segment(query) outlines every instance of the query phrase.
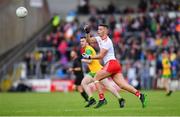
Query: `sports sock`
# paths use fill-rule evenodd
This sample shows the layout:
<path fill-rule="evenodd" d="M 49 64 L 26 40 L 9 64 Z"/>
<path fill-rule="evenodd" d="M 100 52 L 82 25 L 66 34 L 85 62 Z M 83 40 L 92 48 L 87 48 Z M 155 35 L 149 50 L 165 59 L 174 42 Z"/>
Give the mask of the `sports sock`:
<path fill-rule="evenodd" d="M 88 101 L 88 96 L 84 90 L 81 94 L 81 96 L 86 100 L 84 101 Z"/>
<path fill-rule="evenodd" d="M 93 96 L 90 96 L 89 99 L 90 101 L 90 99 L 94 99 Z"/>
<path fill-rule="evenodd" d="M 99 94 L 99 99 L 102 100 L 104 99 L 104 94 L 102 93 Z"/>
<path fill-rule="evenodd" d="M 140 93 L 141 95 L 140 91 L 137 91 L 135 94 L 136 96 L 140 98 Z"/>

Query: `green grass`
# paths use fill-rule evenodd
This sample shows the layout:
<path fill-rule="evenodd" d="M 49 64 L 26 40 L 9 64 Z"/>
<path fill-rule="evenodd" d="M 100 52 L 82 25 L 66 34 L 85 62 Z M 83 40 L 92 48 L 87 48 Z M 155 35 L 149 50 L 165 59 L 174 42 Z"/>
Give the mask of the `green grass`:
<path fill-rule="evenodd" d="M 126 92 L 122 92 L 121 94 L 126 100 L 126 107 L 122 109 L 120 108 L 119 107 L 117 99 L 112 95 L 110 93 L 106 93 L 106 98 L 108 102 L 108 104 L 103 107 L 98 109 L 94 109 L 93 107 L 89 108 L 84 108 L 85 104 L 86 104 L 79 94 L 80 93 L 24 93 L 0 93 L 0 116 L 30 116 L 28 115 L 37 116 L 91 116 L 144 116 L 180 116 L 180 92 L 176 92 L 171 95 L 173 96 L 167 97 L 165 96 L 165 92 L 163 91 L 145 91 L 145 92 L 148 96 L 148 104 L 147 108 L 143 109 L 140 102 L 138 98 L 131 94 Z M 95 94 L 96 99 L 97 98 L 97 94 Z"/>

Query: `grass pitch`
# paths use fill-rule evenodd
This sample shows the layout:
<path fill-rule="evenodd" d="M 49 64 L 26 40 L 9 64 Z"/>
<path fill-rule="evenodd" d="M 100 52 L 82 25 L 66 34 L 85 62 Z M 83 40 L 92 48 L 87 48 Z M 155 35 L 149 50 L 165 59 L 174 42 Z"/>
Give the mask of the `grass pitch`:
<path fill-rule="evenodd" d="M 148 104 L 147 108 L 142 108 L 140 102 L 138 98 L 131 94 L 126 92 L 122 92 L 121 95 L 126 99 L 126 103 L 125 108 L 119 108 L 119 105 L 117 99 L 111 94 L 107 92 L 105 95 L 108 102 L 108 104 L 98 109 L 94 109 L 93 107 L 87 108 L 83 108 L 86 104 L 82 98 L 79 93 L 75 92 L 71 93 L 0 93 L 0 116 L 30 116 L 28 115 L 35 116 L 180 116 L 180 93 L 179 91 L 174 93 L 169 97 L 165 96 L 165 92 L 163 91 L 142 91 L 145 92 L 148 96 Z M 97 94 L 95 94 L 96 100 L 97 98 Z"/>

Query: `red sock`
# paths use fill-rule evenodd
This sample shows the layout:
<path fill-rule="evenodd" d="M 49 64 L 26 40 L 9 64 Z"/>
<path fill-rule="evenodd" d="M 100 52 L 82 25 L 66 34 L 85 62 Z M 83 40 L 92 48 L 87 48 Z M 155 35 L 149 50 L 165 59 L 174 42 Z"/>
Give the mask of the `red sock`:
<path fill-rule="evenodd" d="M 104 94 L 102 93 L 100 94 L 99 95 L 99 99 L 102 100 L 104 99 Z"/>
<path fill-rule="evenodd" d="M 140 97 L 140 91 L 138 91 L 134 94 L 138 97 Z"/>

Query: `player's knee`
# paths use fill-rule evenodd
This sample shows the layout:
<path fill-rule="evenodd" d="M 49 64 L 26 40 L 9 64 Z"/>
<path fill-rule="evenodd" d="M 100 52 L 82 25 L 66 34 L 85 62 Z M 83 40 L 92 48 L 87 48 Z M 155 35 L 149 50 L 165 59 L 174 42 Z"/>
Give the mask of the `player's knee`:
<path fill-rule="evenodd" d="M 111 91 L 111 87 L 107 86 L 104 87 L 109 91 Z"/>
<path fill-rule="evenodd" d="M 81 84 L 83 87 L 87 85 L 88 84 L 86 80 L 84 78 L 81 83 Z"/>
<path fill-rule="evenodd" d="M 85 80 L 82 80 L 81 85 L 84 87 L 86 83 L 85 84 Z"/>

